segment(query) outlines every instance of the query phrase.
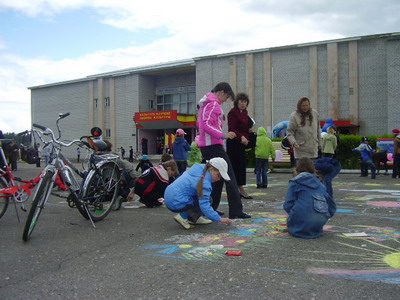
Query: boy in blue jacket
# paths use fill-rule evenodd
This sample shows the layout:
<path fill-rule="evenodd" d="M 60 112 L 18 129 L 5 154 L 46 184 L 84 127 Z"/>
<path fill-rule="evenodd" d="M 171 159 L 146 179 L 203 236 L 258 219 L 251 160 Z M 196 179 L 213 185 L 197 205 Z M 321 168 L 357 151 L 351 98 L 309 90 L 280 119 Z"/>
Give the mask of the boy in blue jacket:
<path fill-rule="evenodd" d="M 188 164 L 187 162 L 188 158 L 188 153 L 191 149 L 191 147 L 188 143 L 184 137 L 184 135 L 186 135 L 185 131 L 183 129 L 179 128 L 176 132 L 176 136 L 175 140 L 173 144 L 173 158 L 176 162 L 178 167 L 178 170 L 180 175 L 185 171 L 186 171 Z"/>
<path fill-rule="evenodd" d="M 221 177 L 225 180 L 231 180 L 227 173 L 228 167 L 226 162 L 223 158 L 217 157 L 211 159 L 205 164 L 200 164 L 196 163 L 189 169 L 180 176 L 166 188 L 164 196 L 164 202 L 168 209 L 178 213 L 173 219 L 185 229 L 192 229 L 194 224 L 209 224 L 213 221 L 231 224 L 231 220 L 227 218 L 221 218 L 219 214 L 211 207 L 210 201 L 210 197 L 212 189 L 212 183 L 221 179 Z M 207 218 L 202 217 L 204 214 Z"/>
<path fill-rule="evenodd" d="M 315 174 L 315 168 L 311 159 L 307 158 L 302 158 L 298 160 L 296 168 L 298 175 L 290 180 L 288 189 L 283 207 L 288 214 L 287 223 L 287 228 L 290 234 L 296 237 L 303 238 L 317 238 L 323 234 L 323 227 L 329 219 L 333 216 L 336 211 L 336 204 L 332 197 L 327 193 L 325 188 Z"/>
<path fill-rule="evenodd" d="M 372 168 L 371 169 L 371 179 L 375 179 L 376 177 L 376 167 L 373 161 L 373 152 L 374 152 L 372 148 L 369 144 L 369 140 L 368 137 L 364 136 L 361 139 L 361 144 L 357 147 L 351 150 L 360 152 L 361 156 L 361 164 L 362 176 L 367 176 L 368 171 L 368 167 Z"/>

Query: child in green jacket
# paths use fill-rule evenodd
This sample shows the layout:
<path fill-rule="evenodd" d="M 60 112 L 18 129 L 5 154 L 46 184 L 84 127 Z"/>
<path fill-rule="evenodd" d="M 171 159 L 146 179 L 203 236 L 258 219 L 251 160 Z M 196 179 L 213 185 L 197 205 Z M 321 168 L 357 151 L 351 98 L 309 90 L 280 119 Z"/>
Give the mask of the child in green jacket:
<path fill-rule="evenodd" d="M 269 161 L 270 156 L 274 162 L 275 160 L 276 154 L 270 138 L 268 137 L 266 129 L 263 127 L 259 127 L 257 133 L 255 152 L 256 162 L 256 172 L 257 188 L 268 188 L 268 182 L 267 173 Z"/>

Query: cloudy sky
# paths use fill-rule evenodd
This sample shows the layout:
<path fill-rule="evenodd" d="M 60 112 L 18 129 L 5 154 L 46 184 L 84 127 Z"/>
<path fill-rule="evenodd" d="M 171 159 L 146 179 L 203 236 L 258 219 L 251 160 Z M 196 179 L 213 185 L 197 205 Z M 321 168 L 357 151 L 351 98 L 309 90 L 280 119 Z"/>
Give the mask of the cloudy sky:
<path fill-rule="evenodd" d="M 400 0 L 203 0 L 199 1 L 181 0 L 143 0 L 0 0 L 0 129 L 4 132 L 18 132 L 30 128 L 30 92 L 27 87 L 80 78 L 99 73 L 134 67 L 215 54 L 327 40 L 348 37 L 400 31 Z"/>

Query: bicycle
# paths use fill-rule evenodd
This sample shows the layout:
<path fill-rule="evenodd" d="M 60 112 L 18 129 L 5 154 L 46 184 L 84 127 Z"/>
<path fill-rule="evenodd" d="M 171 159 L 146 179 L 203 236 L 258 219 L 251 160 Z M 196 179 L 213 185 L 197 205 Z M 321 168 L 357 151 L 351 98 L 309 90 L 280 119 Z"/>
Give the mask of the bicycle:
<path fill-rule="evenodd" d="M 107 148 L 106 142 L 93 140 L 93 136 L 85 136 L 67 143 L 60 141 L 61 135 L 61 130 L 58 122 L 68 116 L 69 112 L 65 114 L 59 114 L 56 123 L 58 131 L 58 137 L 56 138 L 54 132 L 49 128 L 33 123 L 33 127 L 39 128 L 42 132 L 42 134 L 50 136 L 51 140 L 49 144 L 51 147 L 50 163 L 44 169 L 32 202 L 32 205 L 27 218 L 22 237 L 24 241 L 28 241 L 36 225 L 40 215 L 46 204 L 51 193 L 54 183 L 64 190 L 67 190 L 69 194 L 67 198 L 69 205 L 73 204 L 78 210 L 84 218 L 90 220 L 93 227 L 97 227 L 93 223 L 104 219 L 108 215 L 112 208 L 119 190 L 120 171 L 116 163 L 119 156 L 111 153 L 104 153 Z M 89 172 L 81 171 L 74 166 L 71 161 L 64 156 L 61 151 L 62 147 L 69 147 L 74 145 L 91 149 L 92 153 L 89 160 Z"/>
<path fill-rule="evenodd" d="M 40 174 L 36 177 L 34 179 L 26 180 L 14 176 L 11 169 L 8 165 L 6 159 L 3 149 L 0 144 L 0 219 L 5 213 L 9 205 L 10 200 L 12 200 L 15 208 L 18 221 L 20 224 L 20 220 L 17 207 L 17 203 L 21 205 L 21 210 L 25 212 L 27 211 L 24 204 L 29 198 L 31 194 L 31 190 L 36 186 L 40 179 Z M 43 141 L 42 137 L 40 135 L 37 131 L 34 130 L 30 131 L 25 131 L 17 135 L 32 134 L 37 134 L 39 138 Z M 1 143 L 6 142 L 10 142 L 13 140 L 7 139 L 0 139 Z"/>

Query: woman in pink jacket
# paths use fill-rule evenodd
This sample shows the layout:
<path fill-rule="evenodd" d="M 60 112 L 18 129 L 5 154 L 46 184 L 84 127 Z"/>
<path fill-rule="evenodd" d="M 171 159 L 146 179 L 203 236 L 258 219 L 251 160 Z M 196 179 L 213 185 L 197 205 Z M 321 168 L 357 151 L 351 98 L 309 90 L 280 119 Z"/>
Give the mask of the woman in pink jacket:
<path fill-rule="evenodd" d="M 234 94 L 230 85 L 226 82 L 222 82 L 217 84 L 213 90 L 205 95 L 200 101 L 199 106 L 199 112 L 197 121 L 197 125 L 199 129 L 198 145 L 205 160 L 209 160 L 215 157 L 221 157 L 228 163 L 228 175 L 232 180 L 225 182 L 229 208 L 229 218 L 233 219 L 238 218 L 250 218 L 251 216 L 243 212 L 243 206 L 241 200 L 235 175 L 231 163 L 223 145 L 225 139 L 233 139 L 237 135 L 233 132 L 224 133 L 222 129 L 224 124 L 224 116 L 221 104 L 229 99 L 234 100 Z M 211 196 L 213 200 L 212 206 L 216 211 L 220 203 L 222 190 L 224 182 L 220 180 L 214 183 Z M 217 211 L 221 215 L 224 213 Z"/>

